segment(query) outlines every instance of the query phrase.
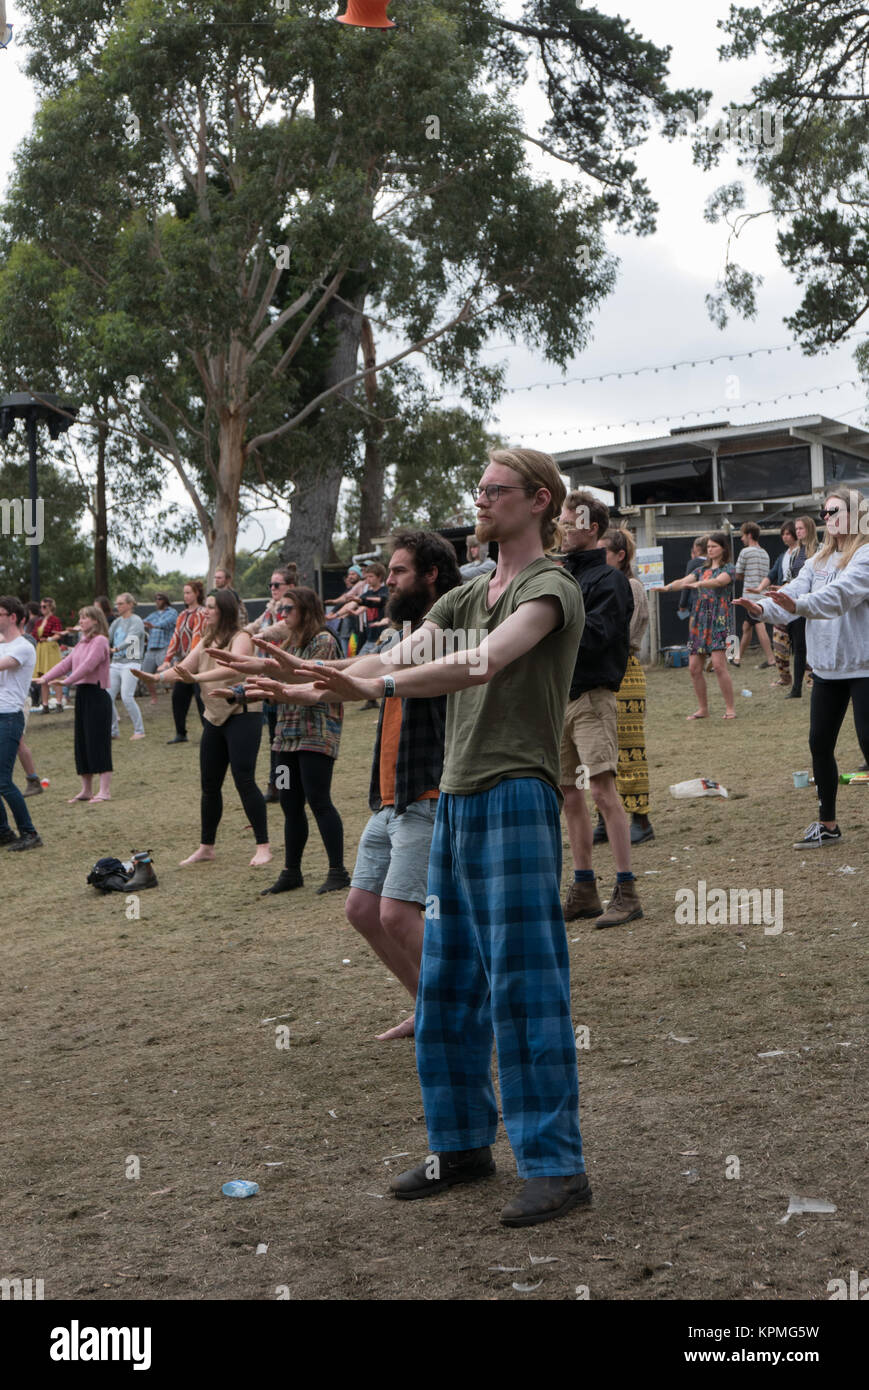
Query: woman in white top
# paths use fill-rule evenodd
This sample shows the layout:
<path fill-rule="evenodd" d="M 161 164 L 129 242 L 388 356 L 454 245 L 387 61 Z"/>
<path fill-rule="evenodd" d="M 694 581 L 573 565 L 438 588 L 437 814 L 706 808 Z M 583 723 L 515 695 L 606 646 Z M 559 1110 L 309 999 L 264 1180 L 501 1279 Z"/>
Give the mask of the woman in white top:
<path fill-rule="evenodd" d="M 649 818 L 649 776 L 645 742 L 646 679 L 638 655 L 649 621 L 648 601 L 643 584 L 633 575 L 632 564 L 636 549 L 634 539 L 627 530 L 611 529 L 604 534 L 598 543 L 605 550 L 608 564 L 621 570 L 629 580 L 634 602 L 634 609 L 629 631 L 630 653 L 624 678 L 616 694 L 618 745 L 617 789 L 626 811 L 631 818 L 630 835 L 632 845 L 655 838 Z M 598 844 L 607 839 L 605 824 L 600 816 L 592 839 Z"/>
<path fill-rule="evenodd" d="M 869 501 L 854 489 L 829 494 L 820 515 L 827 529 L 823 545 L 783 589 L 773 589 L 759 602 L 737 600 L 753 615 L 775 623 L 790 623 L 796 618 L 806 618 L 808 658 L 813 671 L 809 740 L 819 801 L 819 815 L 794 847 L 802 849 L 838 842 L 842 837 L 836 818 L 838 779 L 835 744 L 850 702 L 863 758 L 869 760 Z"/>

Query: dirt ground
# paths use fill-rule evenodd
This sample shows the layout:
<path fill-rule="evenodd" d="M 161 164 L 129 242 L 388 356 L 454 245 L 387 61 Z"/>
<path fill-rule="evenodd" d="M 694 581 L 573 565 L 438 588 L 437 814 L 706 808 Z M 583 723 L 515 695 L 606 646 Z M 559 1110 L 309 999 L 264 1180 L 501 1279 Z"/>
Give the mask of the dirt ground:
<path fill-rule="evenodd" d="M 518 1187 L 511 1152 L 501 1132 L 495 1180 L 422 1202 L 398 1203 L 388 1195 L 389 1175 L 421 1159 L 428 1150 L 412 1044 L 373 1040 L 410 1007 L 403 990 L 345 922 L 342 893 L 316 897 L 327 863 L 313 824 L 300 892 L 260 898 L 272 871 L 247 868 L 253 841 L 230 783 L 215 864 L 182 870 L 177 864 L 198 842 L 198 742 L 171 747 L 168 699 L 144 710 L 148 738 L 133 744 L 123 711 L 112 803 L 73 806 L 72 714 L 33 718 L 27 735 L 51 790 L 29 802 L 46 848 L 23 856 L 0 855 L 5 1122 L 0 1143 L 2 1277 L 43 1278 L 46 1299 L 576 1299 L 826 1299 L 828 1281 L 866 1269 L 866 948 L 869 787 L 841 789 L 842 846 L 802 854 L 790 845 L 816 815 L 814 790 L 794 790 L 791 773 L 807 766 L 808 700 L 783 702 L 753 658 L 740 673 L 754 698 L 737 698 L 738 720 L 725 723 L 715 687 L 708 722 L 684 722 L 694 705 L 687 671 L 650 672 L 648 727 L 656 840 L 637 849 L 635 865 L 646 916 L 625 928 L 597 933 L 590 923 L 569 924 L 574 1022 L 590 1031 L 579 1057 L 582 1129 L 595 1201 L 591 1209 L 524 1232 L 500 1227 L 497 1213 Z M 677 925 L 674 895 L 702 880 L 713 887 L 783 890 L 784 930 L 768 936 L 761 925 Z M 335 784 L 351 868 L 364 821 L 375 714 L 349 706 Z M 141 895 L 141 919 L 128 921 L 125 896 L 98 897 L 84 880 L 97 857 L 148 848 L 154 853 L 160 888 Z M 668 784 L 699 775 L 717 777 L 731 798 L 676 801 Z M 837 1211 L 782 1219 L 793 1195 L 828 1199 Z M 850 714 L 838 744 L 842 771 L 861 762 Z M 221 1195 L 221 1184 L 238 1176 L 259 1182 L 259 1195 L 241 1202 Z M 606 897 L 615 875 L 607 846 L 595 851 Z M 281 809 L 271 807 L 274 840 L 281 841 Z"/>

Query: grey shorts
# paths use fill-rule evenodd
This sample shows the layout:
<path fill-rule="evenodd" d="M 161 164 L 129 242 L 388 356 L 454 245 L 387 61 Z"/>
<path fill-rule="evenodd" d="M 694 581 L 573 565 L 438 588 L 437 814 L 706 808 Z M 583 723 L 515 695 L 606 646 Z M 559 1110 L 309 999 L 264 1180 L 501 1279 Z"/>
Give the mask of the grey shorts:
<path fill-rule="evenodd" d="M 413 802 L 401 815 L 396 815 L 394 807 L 386 807 L 371 816 L 361 836 L 351 886 L 382 896 L 425 905 L 427 896 L 428 864 L 438 802 L 436 798 Z"/>

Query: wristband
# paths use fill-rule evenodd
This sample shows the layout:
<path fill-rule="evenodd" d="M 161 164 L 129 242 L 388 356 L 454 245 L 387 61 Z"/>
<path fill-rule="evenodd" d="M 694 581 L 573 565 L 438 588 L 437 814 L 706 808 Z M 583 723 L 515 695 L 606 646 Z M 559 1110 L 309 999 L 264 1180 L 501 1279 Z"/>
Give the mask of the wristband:
<path fill-rule="evenodd" d="M 393 677 L 389 676 L 382 677 L 384 688 L 384 696 L 388 698 L 395 696 L 395 681 Z"/>

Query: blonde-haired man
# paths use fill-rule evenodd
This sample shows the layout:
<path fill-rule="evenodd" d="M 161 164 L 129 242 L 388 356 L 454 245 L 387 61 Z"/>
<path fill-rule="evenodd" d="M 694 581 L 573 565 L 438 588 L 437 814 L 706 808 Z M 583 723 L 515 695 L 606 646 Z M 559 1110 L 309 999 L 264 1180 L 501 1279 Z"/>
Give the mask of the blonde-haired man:
<path fill-rule="evenodd" d="M 562 851 L 559 805 L 559 748 L 563 716 L 585 615 L 579 586 L 544 553 L 560 542 L 558 519 L 566 490 L 552 458 L 533 450 L 493 452 L 478 489 L 476 536 L 499 543 L 497 568 L 437 598 L 419 629 L 386 655 L 363 658 L 347 670 L 301 665 L 298 671 L 343 700 L 448 696 L 444 764 L 430 858 L 423 953 L 415 1019 L 416 1053 L 432 1154 L 422 1164 L 396 1177 L 391 1185 L 396 1198 L 415 1199 L 491 1175 L 498 1115 L 491 1075 L 492 1042 L 496 1043 L 504 1121 L 525 1186 L 500 1214 L 504 1225 L 525 1226 L 552 1219 L 591 1199 L 580 1137 L 576 1046 L 571 1018 L 567 940 L 559 897 Z"/>

